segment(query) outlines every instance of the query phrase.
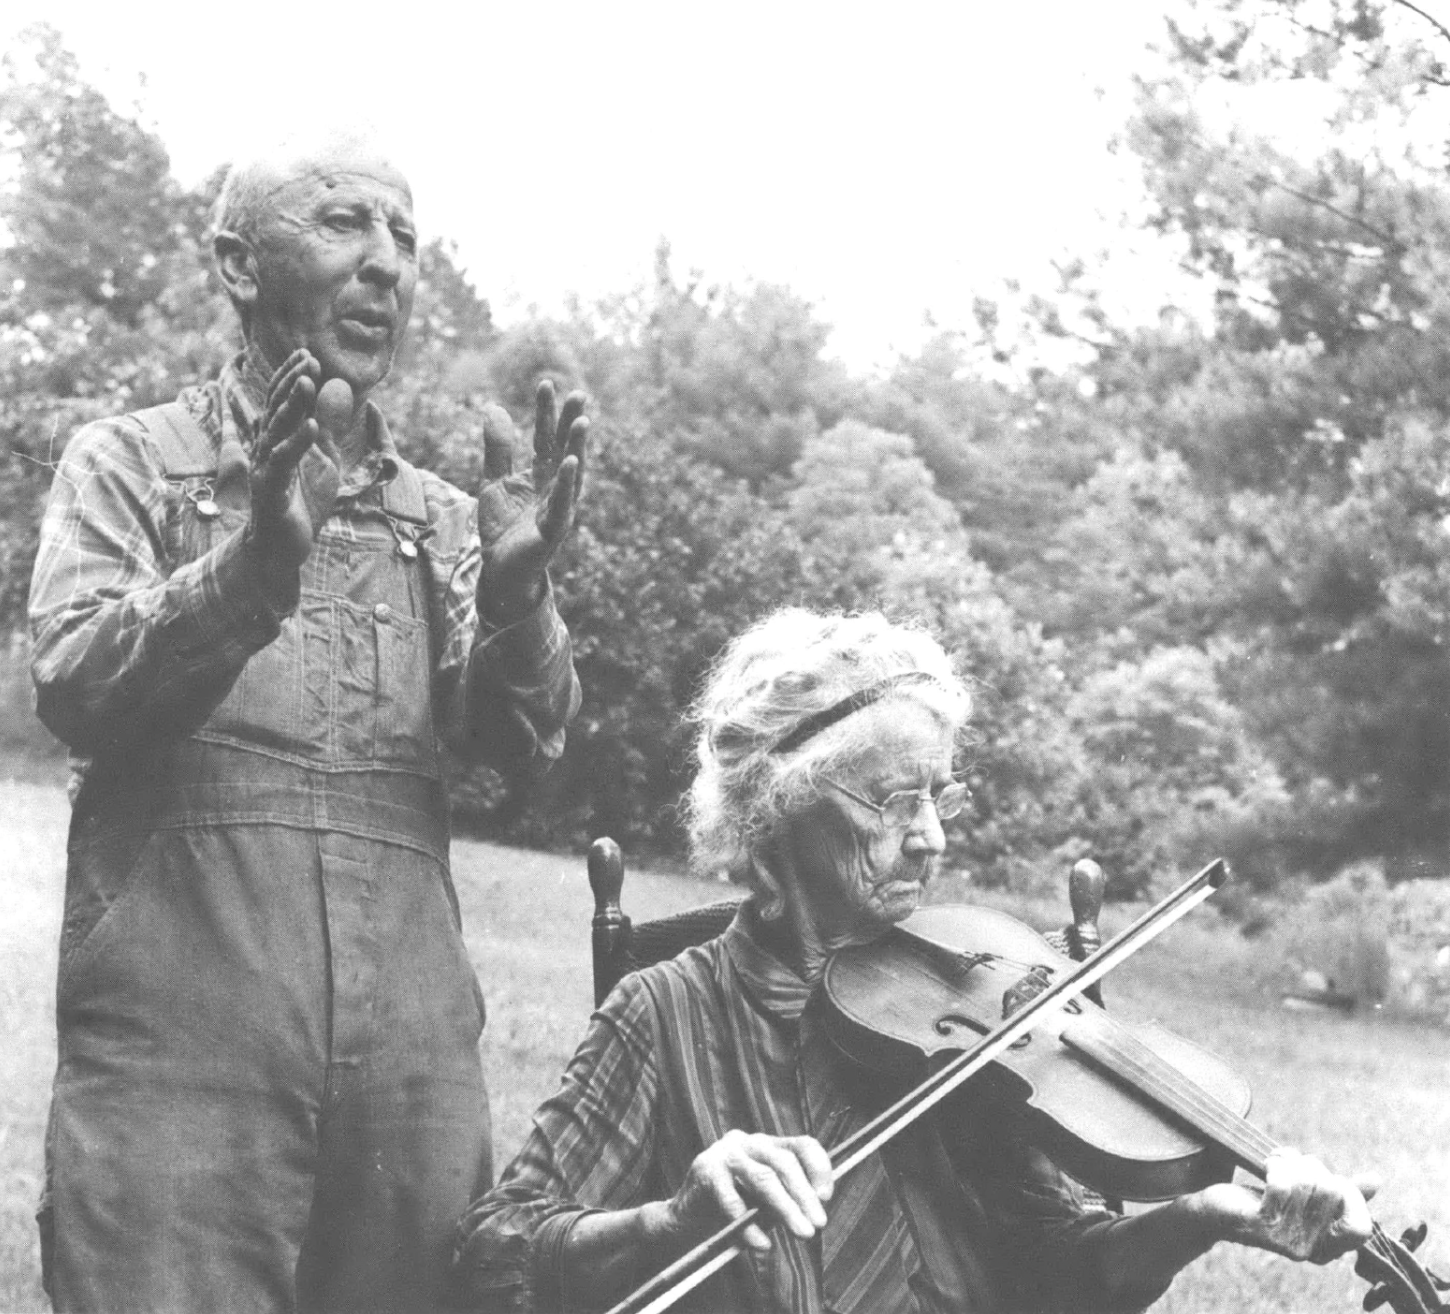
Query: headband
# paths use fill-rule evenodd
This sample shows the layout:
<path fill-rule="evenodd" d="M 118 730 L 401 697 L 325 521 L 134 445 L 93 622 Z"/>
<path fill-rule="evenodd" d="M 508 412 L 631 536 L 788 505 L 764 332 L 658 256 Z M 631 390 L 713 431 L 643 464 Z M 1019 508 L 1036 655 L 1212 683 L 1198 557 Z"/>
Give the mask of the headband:
<path fill-rule="evenodd" d="M 924 671 L 914 670 L 887 677 L 803 719 L 777 741 L 768 751 L 773 755 L 792 751 L 825 729 L 852 714 L 880 700 L 902 685 L 933 681 L 935 677 Z"/>

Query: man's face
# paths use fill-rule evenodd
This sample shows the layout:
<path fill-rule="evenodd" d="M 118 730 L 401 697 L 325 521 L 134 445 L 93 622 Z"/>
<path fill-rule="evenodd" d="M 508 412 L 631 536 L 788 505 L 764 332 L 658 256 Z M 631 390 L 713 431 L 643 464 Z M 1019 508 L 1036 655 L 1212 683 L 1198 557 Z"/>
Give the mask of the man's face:
<path fill-rule="evenodd" d="M 340 377 L 362 394 L 386 377 L 409 317 L 417 278 L 417 242 L 408 183 L 392 165 L 363 151 L 341 151 L 297 164 L 270 196 L 270 213 L 256 239 L 258 294 L 252 317 L 252 339 L 274 368 L 301 346 L 311 351 L 321 364 L 322 380 Z"/>

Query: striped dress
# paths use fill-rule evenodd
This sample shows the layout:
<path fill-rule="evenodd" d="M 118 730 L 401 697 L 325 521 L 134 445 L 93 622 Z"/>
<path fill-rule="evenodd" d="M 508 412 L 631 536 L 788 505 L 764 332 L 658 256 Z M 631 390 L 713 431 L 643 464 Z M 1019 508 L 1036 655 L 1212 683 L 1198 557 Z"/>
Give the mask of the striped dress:
<path fill-rule="evenodd" d="M 696 1155 L 732 1128 L 784 1136 L 811 1134 L 829 1148 L 861 1125 L 872 1110 L 861 1111 L 843 1094 L 851 1085 L 814 1020 L 810 986 L 767 952 L 753 935 L 749 903 L 722 937 L 624 979 L 598 1011 L 556 1094 L 537 1111 L 530 1137 L 494 1189 L 471 1206 L 460 1227 L 455 1274 L 474 1307 L 523 1311 L 595 1309 L 624 1294 L 562 1290 L 557 1256 L 570 1228 L 585 1211 L 623 1209 L 674 1195 Z M 1030 1148 L 970 1115 L 960 1102 L 901 1135 L 838 1183 L 823 1234 L 806 1242 L 777 1230 L 771 1251 L 737 1258 L 676 1307 L 701 1311 L 771 1311 L 780 1314 L 983 1314 L 1010 1310 L 1090 1312 L 1110 1308 L 1097 1280 L 1096 1243 L 1114 1216 L 1086 1210 L 1079 1189 Z"/>

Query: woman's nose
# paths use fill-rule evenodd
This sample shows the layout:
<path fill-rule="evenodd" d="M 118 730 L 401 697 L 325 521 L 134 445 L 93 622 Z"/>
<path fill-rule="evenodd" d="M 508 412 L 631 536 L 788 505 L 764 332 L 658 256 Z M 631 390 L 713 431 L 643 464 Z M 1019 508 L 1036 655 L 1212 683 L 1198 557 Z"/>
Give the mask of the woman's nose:
<path fill-rule="evenodd" d="M 923 854 L 940 855 L 945 850 L 945 837 L 943 828 L 934 803 L 929 796 L 923 796 L 903 839 L 903 851 L 914 856 Z"/>

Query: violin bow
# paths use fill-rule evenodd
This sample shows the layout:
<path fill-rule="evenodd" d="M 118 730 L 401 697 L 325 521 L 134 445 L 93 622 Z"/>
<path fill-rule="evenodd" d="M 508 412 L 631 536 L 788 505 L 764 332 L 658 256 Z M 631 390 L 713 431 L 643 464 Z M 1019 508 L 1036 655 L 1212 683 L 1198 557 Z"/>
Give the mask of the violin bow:
<path fill-rule="evenodd" d="M 1036 995 L 970 1048 L 959 1055 L 831 1151 L 833 1182 L 842 1176 L 941 1101 L 1033 1027 L 1068 1004 L 1147 943 L 1205 900 L 1228 880 L 1227 865 L 1220 859 L 1211 863 L 1067 973 Z M 606 1314 L 660 1314 L 742 1252 L 741 1233 L 760 1216 L 758 1206 L 735 1218 L 611 1308 Z M 1396 1314 L 1422 1314 L 1419 1310 L 1402 1311 L 1396 1306 Z M 1433 1306 L 1423 1314 L 1439 1314 Z"/>

